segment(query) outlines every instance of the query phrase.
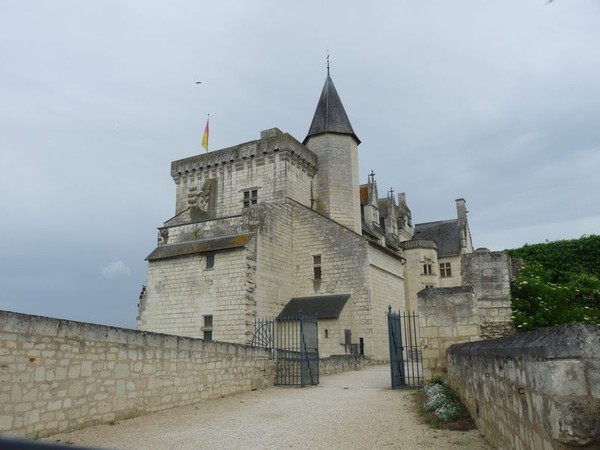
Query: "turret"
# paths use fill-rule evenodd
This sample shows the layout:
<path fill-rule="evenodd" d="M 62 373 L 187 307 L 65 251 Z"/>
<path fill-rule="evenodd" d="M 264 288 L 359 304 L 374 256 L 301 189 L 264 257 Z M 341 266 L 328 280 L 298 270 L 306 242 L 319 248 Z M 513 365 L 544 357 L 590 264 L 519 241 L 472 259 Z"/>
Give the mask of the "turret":
<path fill-rule="evenodd" d="M 318 156 L 318 170 L 314 195 L 315 199 L 314 208 L 319 212 L 360 234 L 361 230 L 358 160 L 358 146 L 360 142 L 353 129 L 331 78 L 328 67 L 326 80 L 316 108 L 314 116 L 307 135 L 303 143 Z"/>

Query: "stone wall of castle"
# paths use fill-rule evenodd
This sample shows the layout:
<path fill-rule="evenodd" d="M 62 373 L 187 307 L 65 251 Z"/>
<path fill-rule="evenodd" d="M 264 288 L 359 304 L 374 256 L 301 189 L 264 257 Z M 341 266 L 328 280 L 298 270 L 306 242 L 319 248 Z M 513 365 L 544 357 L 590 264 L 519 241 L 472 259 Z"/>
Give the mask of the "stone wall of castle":
<path fill-rule="evenodd" d="M 19 437 L 33 438 L 76 429 L 93 424 L 123 419 L 272 385 L 274 378 L 274 365 L 269 351 L 252 347 L 144 332 L 0 311 L 0 434 Z"/>
<path fill-rule="evenodd" d="M 318 170 L 315 193 L 316 201 L 315 209 L 319 212 L 359 234 L 361 233 L 361 213 L 359 193 L 358 148 L 355 139 L 349 135 L 331 134 L 325 134 L 309 138 L 306 146 L 318 156 Z"/>
<path fill-rule="evenodd" d="M 510 288 L 511 274 L 511 259 L 505 252 L 493 252 L 479 250 L 473 253 L 464 255 L 462 261 L 463 284 L 472 285 L 478 301 L 478 310 L 480 318 L 480 333 L 482 339 L 489 339 L 506 336 L 513 334 L 511 296 Z"/>
<path fill-rule="evenodd" d="M 406 263 L 404 268 L 405 284 L 405 295 L 406 301 L 404 305 L 401 305 L 401 310 L 414 312 L 418 312 L 417 293 L 427 287 L 438 287 L 439 269 L 437 259 L 437 249 L 436 245 L 433 241 L 415 240 L 401 242 L 403 255 L 406 259 Z M 425 273 L 424 264 L 431 264 L 431 273 Z"/>
<path fill-rule="evenodd" d="M 389 342 L 386 313 L 390 304 L 395 311 L 405 304 L 405 293 L 403 272 L 404 268 L 401 259 L 388 254 L 376 246 L 368 245 L 371 309 L 372 313 L 371 326 L 373 331 L 371 337 L 375 350 L 370 356 L 378 360 L 389 360 Z"/>
<path fill-rule="evenodd" d="M 469 343 L 452 346 L 448 352 L 448 379 L 452 388 L 456 390 L 476 421 L 479 429 L 495 448 L 528 449 L 600 449 L 600 325 L 586 324 L 570 324 L 547 328 L 506 338 Z"/>
<path fill-rule="evenodd" d="M 287 133 L 275 129 L 262 132 L 260 140 L 249 142 L 233 147 L 173 162 L 171 173 L 177 185 L 176 202 L 176 214 L 180 213 L 190 206 L 190 199 L 193 203 L 202 190 L 214 189 L 215 202 L 214 211 L 210 211 L 210 217 L 225 217 L 239 214 L 243 208 L 244 190 L 257 190 L 257 202 L 281 202 L 288 196 L 307 206 L 311 205 L 311 190 L 316 170 L 316 159 L 314 155 Z M 210 197 L 207 192 L 203 192 L 202 196 Z M 215 186 L 210 187 L 211 179 Z"/>
<path fill-rule="evenodd" d="M 242 306 L 247 304 L 248 259 L 251 255 L 249 248 L 256 244 L 253 239 L 245 247 L 214 252 L 214 268 L 206 268 L 207 253 L 202 253 L 152 261 L 148 265 L 148 283 L 145 296 L 142 300 L 138 325 L 139 329 L 182 336 L 203 337 L 204 316 L 213 316 L 213 339 L 246 344 L 246 309 Z"/>
<path fill-rule="evenodd" d="M 256 305 L 256 316 L 261 317 L 276 317 L 294 295 L 293 282 L 293 266 L 290 261 L 293 261 L 292 208 L 290 204 L 267 204 L 254 207 L 249 212 L 257 237 L 257 248 L 255 278 L 256 288 L 253 301 Z"/>
<path fill-rule="evenodd" d="M 352 329 L 353 343 L 358 343 L 361 336 L 365 342 L 365 353 L 372 356 L 374 350 L 371 326 L 373 313 L 371 308 L 370 285 L 368 273 L 368 262 L 367 243 L 361 236 L 323 216 L 299 204 L 292 202 L 293 220 L 293 264 L 294 270 L 293 283 L 295 296 L 338 294 L 350 293 L 351 297 L 345 307 L 351 311 L 353 325 Z M 321 256 L 321 279 L 315 279 L 314 267 L 314 256 Z"/>
<path fill-rule="evenodd" d="M 426 380 L 434 375 L 443 375 L 447 368 L 447 349 L 455 343 L 475 341 L 479 339 L 479 321 L 477 299 L 471 286 L 460 286 L 459 287 L 428 289 L 423 290 L 418 293 L 419 325 L 419 332 L 423 361 L 424 376 Z"/>

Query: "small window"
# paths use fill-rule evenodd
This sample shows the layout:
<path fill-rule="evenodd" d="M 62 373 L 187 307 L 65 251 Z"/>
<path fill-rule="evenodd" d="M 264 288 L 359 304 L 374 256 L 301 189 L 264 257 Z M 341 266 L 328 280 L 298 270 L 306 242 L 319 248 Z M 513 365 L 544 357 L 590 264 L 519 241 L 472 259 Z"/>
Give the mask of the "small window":
<path fill-rule="evenodd" d="M 430 289 L 434 288 L 434 285 L 425 285 L 425 289 Z"/>
<path fill-rule="evenodd" d="M 206 315 L 204 316 L 203 317 L 203 325 L 202 329 L 203 333 L 203 339 L 206 341 L 212 341 L 213 321 L 213 316 L 211 315 Z"/>
<path fill-rule="evenodd" d="M 243 193 L 243 207 L 246 208 L 250 207 L 252 205 L 257 204 L 257 198 L 258 190 L 256 189 L 251 189 L 249 190 L 244 190 Z"/>
<path fill-rule="evenodd" d="M 424 263 L 426 264 L 423 264 L 423 274 L 426 275 L 431 275 L 432 273 L 432 264 L 428 263 Z"/>
<path fill-rule="evenodd" d="M 440 263 L 440 277 L 444 277 L 443 278 L 452 276 L 451 263 L 449 262 L 443 262 L 445 263 Z"/>
<path fill-rule="evenodd" d="M 328 329 L 325 329 L 325 339 L 328 339 Z"/>
<path fill-rule="evenodd" d="M 213 254 L 207 254 L 206 257 L 206 269 L 212 269 L 214 268 L 215 260 L 215 255 Z"/>
<path fill-rule="evenodd" d="M 321 255 L 317 255 L 313 256 L 313 264 L 314 280 L 320 280 L 322 275 L 321 264 Z"/>

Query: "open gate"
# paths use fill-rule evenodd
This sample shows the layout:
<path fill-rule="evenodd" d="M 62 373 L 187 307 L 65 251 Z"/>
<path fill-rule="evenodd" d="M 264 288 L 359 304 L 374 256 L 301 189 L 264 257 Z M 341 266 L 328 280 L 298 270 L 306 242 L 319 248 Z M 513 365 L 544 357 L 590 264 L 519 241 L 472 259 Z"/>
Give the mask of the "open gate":
<path fill-rule="evenodd" d="M 387 313 L 390 356 L 391 380 L 393 390 L 394 389 L 405 387 L 419 387 L 423 386 L 423 364 L 421 351 L 419 343 L 418 324 L 418 316 L 415 312 L 393 313 L 390 305 Z"/>
<path fill-rule="evenodd" d="M 318 323 L 317 318 L 301 315 L 297 316 L 281 317 L 274 319 L 257 319 L 252 344 L 258 346 L 272 350 L 275 358 L 276 374 L 276 385 L 289 386 L 296 385 L 302 387 L 310 385 L 317 385 L 319 381 Z"/>

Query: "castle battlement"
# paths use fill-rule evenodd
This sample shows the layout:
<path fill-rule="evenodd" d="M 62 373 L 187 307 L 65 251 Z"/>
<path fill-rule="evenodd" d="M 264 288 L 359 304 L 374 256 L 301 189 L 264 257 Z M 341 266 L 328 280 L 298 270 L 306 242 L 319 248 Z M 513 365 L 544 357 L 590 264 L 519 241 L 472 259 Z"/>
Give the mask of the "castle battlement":
<path fill-rule="evenodd" d="M 171 165 L 171 175 L 176 182 L 182 177 L 209 169 L 232 164 L 243 164 L 250 160 L 255 160 L 257 164 L 263 163 L 266 158 L 279 154 L 279 158 L 288 160 L 312 176 L 317 172 L 317 156 L 289 134 L 275 128 L 261 132 L 261 139 L 247 142 L 231 147 L 175 161 Z"/>

